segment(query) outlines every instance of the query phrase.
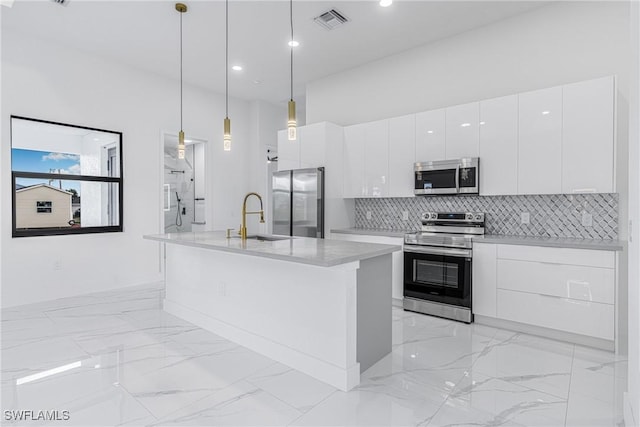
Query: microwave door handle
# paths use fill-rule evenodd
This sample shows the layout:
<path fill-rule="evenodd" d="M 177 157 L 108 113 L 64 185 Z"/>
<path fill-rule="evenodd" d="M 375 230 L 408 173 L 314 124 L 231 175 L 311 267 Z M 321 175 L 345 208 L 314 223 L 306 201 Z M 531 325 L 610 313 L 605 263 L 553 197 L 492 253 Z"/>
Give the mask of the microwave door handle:
<path fill-rule="evenodd" d="M 456 193 L 460 193 L 459 174 L 460 176 L 460 165 L 458 165 L 456 166 L 455 183 L 456 189 Z"/>

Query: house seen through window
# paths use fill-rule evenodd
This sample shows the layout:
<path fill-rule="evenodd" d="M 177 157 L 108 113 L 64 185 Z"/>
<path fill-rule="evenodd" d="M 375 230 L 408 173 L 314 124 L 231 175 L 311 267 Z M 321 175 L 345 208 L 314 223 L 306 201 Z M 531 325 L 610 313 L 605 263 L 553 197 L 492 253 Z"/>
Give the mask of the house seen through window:
<path fill-rule="evenodd" d="M 11 120 L 12 146 L 13 216 L 13 237 L 42 235 L 88 233 L 122 231 L 122 133 L 12 116 Z"/>

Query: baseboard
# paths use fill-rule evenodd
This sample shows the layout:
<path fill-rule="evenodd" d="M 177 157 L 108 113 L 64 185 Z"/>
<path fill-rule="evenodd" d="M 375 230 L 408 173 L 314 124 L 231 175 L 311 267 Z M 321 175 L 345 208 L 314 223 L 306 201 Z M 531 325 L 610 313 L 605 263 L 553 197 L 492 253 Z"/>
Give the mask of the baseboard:
<path fill-rule="evenodd" d="M 245 330 L 224 322 L 178 303 L 164 299 L 164 310 L 169 313 L 245 347 L 333 386 L 343 391 L 347 391 L 359 384 L 360 378 L 360 364 L 358 363 L 345 369 L 296 350 Z"/>
<path fill-rule="evenodd" d="M 392 306 L 396 307 L 403 308 L 403 299 L 392 298 Z"/>
<path fill-rule="evenodd" d="M 610 351 L 615 351 L 614 341 L 561 331 L 553 329 L 506 320 L 478 315 L 474 315 L 474 319 L 476 323 L 503 329 L 530 334 L 552 339 L 600 349 Z"/>

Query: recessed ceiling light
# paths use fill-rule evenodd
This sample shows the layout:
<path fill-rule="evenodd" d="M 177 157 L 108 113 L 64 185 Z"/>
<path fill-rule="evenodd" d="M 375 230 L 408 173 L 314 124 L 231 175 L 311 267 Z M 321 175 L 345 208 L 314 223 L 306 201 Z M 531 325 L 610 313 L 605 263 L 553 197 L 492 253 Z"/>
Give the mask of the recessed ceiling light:
<path fill-rule="evenodd" d="M 243 67 L 239 65 L 236 65 L 232 66 L 232 68 L 234 71 L 240 71 L 244 68 Z"/>
<path fill-rule="evenodd" d="M 257 84 L 261 84 L 262 82 L 262 81 L 257 79 L 252 81 L 254 82 L 252 83 Z"/>
<path fill-rule="evenodd" d="M 295 47 L 299 46 L 299 42 L 294 40 L 292 40 L 288 42 L 288 45 L 291 47 Z"/>
<path fill-rule="evenodd" d="M 380 0 L 379 5 L 382 7 L 386 7 L 390 6 L 393 2 L 393 0 Z"/>
<path fill-rule="evenodd" d="M 542 115 L 546 115 L 550 114 L 550 111 L 542 111 Z"/>

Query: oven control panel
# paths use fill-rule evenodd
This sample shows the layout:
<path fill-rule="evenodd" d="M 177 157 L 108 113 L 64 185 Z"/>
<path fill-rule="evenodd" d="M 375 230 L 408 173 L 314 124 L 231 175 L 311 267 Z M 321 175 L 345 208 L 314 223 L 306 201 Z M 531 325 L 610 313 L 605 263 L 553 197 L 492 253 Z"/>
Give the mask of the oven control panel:
<path fill-rule="evenodd" d="M 439 222 L 440 223 L 456 223 L 460 224 L 465 223 L 484 223 L 485 219 L 485 214 L 480 212 L 424 212 L 421 217 L 421 221 L 423 224 Z"/>

